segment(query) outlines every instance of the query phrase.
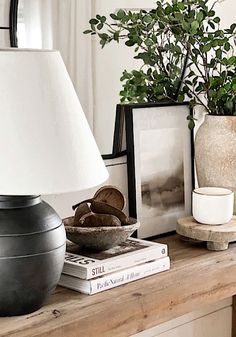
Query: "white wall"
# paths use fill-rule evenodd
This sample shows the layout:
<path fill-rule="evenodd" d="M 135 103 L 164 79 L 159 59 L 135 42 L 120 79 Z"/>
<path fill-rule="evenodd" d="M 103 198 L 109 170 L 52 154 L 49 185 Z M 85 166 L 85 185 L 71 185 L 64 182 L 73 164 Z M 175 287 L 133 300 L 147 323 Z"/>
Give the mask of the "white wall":
<path fill-rule="evenodd" d="M 120 78 L 124 69 L 131 70 L 135 68 L 139 65 L 138 61 L 133 59 L 133 48 L 129 48 L 122 43 L 113 42 L 102 49 L 99 43 L 99 38 L 94 35 L 93 44 L 94 72 L 94 134 L 100 150 L 104 154 L 111 153 L 114 128 L 116 104 L 120 102 L 120 98 L 119 93 L 122 87 L 120 80 Z M 144 8 L 150 9 L 154 7 L 154 0 L 118 0 L 114 1 L 108 0 L 94 0 L 94 15 L 99 14 L 105 15 L 109 18 L 109 14 L 116 11 L 121 8 L 137 10 Z"/>
<path fill-rule="evenodd" d="M 9 14 L 10 4 L 10 0 L 0 0 L 0 26 L 3 27 L 8 27 L 9 25 Z"/>
<path fill-rule="evenodd" d="M 0 27 L 9 27 L 9 16 L 10 0 L 0 0 Z M 10 47 L 9 32 L 9 30 L 1 29 L 0 30 L 0 47 Z"/>
<path fill-rule="evenodd" d="M 220 0 L 215 9 L 216 9 L 216 14 L 221 18 L 222 24 L 222 28 L 225 28 L 229 26 L 233 23 L 236 22 L 236 4 L 235 0 Z M 215 2 L 213 1 L 215 0 L 211 0 L 211 3 Z"/>

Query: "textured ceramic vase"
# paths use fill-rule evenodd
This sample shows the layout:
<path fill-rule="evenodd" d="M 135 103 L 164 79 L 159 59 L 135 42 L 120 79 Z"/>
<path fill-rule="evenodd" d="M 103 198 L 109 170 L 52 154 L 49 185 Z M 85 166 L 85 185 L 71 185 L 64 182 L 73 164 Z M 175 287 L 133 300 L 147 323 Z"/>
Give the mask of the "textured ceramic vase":
<path fill-rule="evenodd" d="M 218 116 L 206 115 L 204 123 L 202 124 L 197 132 L 195 140 L 195 155 L 196 167 L 198 183 L 200 187 L 224 187 L 230 189 L 236 193 L 236 116 Z M 236 201 L 234 201 L 234 213 L 236 213 Z"/>

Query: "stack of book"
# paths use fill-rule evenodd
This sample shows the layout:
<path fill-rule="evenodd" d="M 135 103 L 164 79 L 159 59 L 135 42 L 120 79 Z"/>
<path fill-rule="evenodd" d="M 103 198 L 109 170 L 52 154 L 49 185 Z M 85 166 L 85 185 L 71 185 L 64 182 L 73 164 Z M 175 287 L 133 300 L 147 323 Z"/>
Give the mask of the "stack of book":
<path fill-rule="evenodd" d="M 166 244 L 157 243 L 139 239 L 129 238 L 127 241 L 120 245 L 102 252 L 91 252 L 79 250 L 78 246 L 71 244 L 68 245 L 65 259 L 65 262 L 59 285 L 90 295 L 130 282 L 170 269 L 170 259 L 168 255 L 168 248 Z"/>

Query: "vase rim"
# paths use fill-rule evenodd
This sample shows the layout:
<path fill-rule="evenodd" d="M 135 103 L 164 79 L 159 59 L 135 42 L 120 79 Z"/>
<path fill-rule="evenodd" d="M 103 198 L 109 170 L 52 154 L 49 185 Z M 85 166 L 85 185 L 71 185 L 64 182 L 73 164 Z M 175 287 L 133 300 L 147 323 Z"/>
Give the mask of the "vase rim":
<path fill-rule="evenodd" d="M 193 190 L 193 193 L 196 194 L 203 195 L 209 197 L 221 197 L 233 194 L 234 192 L 231 190 L 227 188 L 207 186 L 205 187 L 200 187 Z"/>
<path fill-rule="evenodd" d="M 18 195 L 0 195 L 0 209 L 10 209 L 23 208 L 37 205 L 38 204 L 41 202 L 41 196 L 39 195 L 30 195 L 26 196 Z"/>

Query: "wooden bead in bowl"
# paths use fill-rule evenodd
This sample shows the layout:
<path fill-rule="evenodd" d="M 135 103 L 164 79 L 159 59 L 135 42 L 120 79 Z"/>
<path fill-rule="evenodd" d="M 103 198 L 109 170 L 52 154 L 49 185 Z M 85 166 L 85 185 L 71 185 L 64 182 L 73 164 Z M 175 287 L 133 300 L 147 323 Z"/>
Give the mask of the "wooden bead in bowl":
<path fill-rule="evenodd" d="M 105 226 L 114 227 L 121 226 L 121 222 L 120 221 L 117 217 L 113 215 L 103 214 L 95 214 L 91 212 L 81 217 L 79 224 L 79 226 L 84 227 L 107 227 Z"/>
<path fill-rule="evenodd" d="M 93 200 L 100 202 L 102 202 L 110 205 L 122 211 L 124 208 L 126 204 L 126 202 L 125 198 L 123 194 L 117 187 L 108 185 L 110 186 L 104 186 L 97 190 L 95 194 L 94 195 Z"/>

